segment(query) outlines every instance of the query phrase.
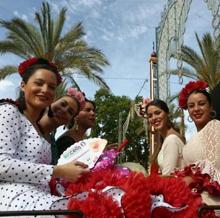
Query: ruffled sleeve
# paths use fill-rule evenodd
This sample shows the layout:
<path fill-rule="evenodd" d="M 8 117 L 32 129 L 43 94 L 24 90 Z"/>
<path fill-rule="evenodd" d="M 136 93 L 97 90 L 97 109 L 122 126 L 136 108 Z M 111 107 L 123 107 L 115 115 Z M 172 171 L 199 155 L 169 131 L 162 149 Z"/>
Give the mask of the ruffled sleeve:
<path fill-rule="evenodd" d="M 212 120 L 201 130 L 200 139 L 201 137 L 201 142 L 205 144 L 203 154 L 204 159 L 197 162 L 197 163 L 200 168 L 202 173 L 206 173 L 210 176 L 213 181 L 217 181 L 220 185 L 220 121 L 216 120 Z"/>

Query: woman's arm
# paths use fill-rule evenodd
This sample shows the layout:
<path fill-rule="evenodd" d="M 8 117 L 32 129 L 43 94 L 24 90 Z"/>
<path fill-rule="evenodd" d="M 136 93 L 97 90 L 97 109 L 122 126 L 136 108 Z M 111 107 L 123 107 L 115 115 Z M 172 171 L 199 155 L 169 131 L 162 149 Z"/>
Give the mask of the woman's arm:
<path fill-rule="evenodd" d="M 163 150 L 163 160 L 162 167 L 161 172 L 162 170 L 162 175 L 168 175 L 176 168 L 177 168 L 179 157 L 180 159 L 180 147 L 184 146 L 179 144 L 182 143 L 179 139 L 178 141 L 177 135 L 176 137 L 170 136 L 172 137 L 167 138 L 167 140 L 165 140 L 162 146 Z"/>
<path fill-rule="evenodd" d="M 53 166 L 51 165 L 33 163 L 29 161 L 22 161 L 22 155 L 28 155 L 24 153 L 22 154 L 18 155 L 19 146 L 22 146 L 21 138 L 22 134 L 24 134 L 23 130 L 22 130 L 25 124 L 24 120 L 21 119 L 21 115 L 17 108 L 9 104 L 5 104 L 0 106 L 0 181 L 20 182 L 33 183 L 40 184 L 38 183 L 44 184 L 50 180 L 53 172 Z"/>

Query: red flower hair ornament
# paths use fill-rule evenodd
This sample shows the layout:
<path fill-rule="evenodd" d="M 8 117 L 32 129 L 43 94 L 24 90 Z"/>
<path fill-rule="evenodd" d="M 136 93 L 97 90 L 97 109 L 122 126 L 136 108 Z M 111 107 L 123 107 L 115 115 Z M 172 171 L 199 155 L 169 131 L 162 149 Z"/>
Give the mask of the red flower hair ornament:
<path fill-rule="evenodd" d="M 57 68 L 55 64 L 45 59 L 41 58 L 31 57 L 33 58 L 30 58 L 21 63 L 20 64 L 18 68 L 18 71 L 21 77 L 23 77 L 24 73 L 25 73 L 26 69 L 32 65 L 39 63 L 39 64 L 43 63 L 48 65 L 54 68 L 55 70 L 54 72 L 57 78 L 57 84 L 59 85 L 62 81 L 62 79 L 60 73 L 59 73 Z"/>
<path fill-rule="evenodd" d="M 181 91 L 179 95 L 179 104 L 180 108 L 185 109 L 186 111 L 187 107 L 187 100 L 190 94 L 195 91 L 197 90 L 200 91 L 206 90 L 207 92 L 208 84 L 205 82 L 200 80 L 198 81 L 191 81 L 187 84 L 185 86 Z"/>

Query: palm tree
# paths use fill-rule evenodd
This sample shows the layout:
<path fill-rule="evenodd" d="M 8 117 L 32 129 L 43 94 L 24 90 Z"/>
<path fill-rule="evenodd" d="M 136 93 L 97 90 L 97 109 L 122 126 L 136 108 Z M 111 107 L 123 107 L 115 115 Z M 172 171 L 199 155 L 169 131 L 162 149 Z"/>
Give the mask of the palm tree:
<path fill-rule="evenodd" d="M 14 18 L 10 21 L 0 20 L 0 25 L 7 30 L 7 36 L 5 40 L 0 41 L 0 54 L 9 53 L 14 54 L 24 59 L 28 59 L 32 56 L 41 57 L 48 59 L 56 63 L 63 76 L 68 78 L 72 78 L 72 82 L 74 81 L 73 74 L 80 74 L 95 82 L 97 85 L 107 88 L 109 87 L 101 77 L 104 67 L 110 64 L 104 54 L 99 50 L 88 45 L 83 38 L 85 34 L 82 23 L 78 23 L 70 28 L 68 32 L 62 35 L 62 31 L 64 26 L 66 15 L 66 9 L 62 7 L 56 19 L 53 19 L 51 15 L 51 9 L 48 3 L 43 3 L 40 12 L 35 12 L 35 18 L 36 24 L 32 24 L 25 21 L 18 17 Z M 17 72 L 17 66 L 6 66 L 0 70 L 0 80 L 11 74 Z"/>
<path fill-rule="evenodd" d="M 196 51 L 191 48 L 187 46 L 182 46 L 181 53 L 179 54 L 181 59 L 186 63 L 192 67 L 192 69 L 185 68 L 181 69 L 183 76 L 185 76 L 193 79 L 197 79 L 205 81 L 209 84 L 210 88 L 212 89 L 219 83 L 220 79 L 220 35 L 215 41 L 212 37 L 210 33 L 208 33 L 204 34 L 201 40 L 199 38 L 197 32 L 195 35 L 201 54 L 197 53 Z M 173 70 L 172 69 L 171 74 L 176 75 L 180 74 L 178 70 Z M 173 58 L 177 58 L 177 53 Z"/>

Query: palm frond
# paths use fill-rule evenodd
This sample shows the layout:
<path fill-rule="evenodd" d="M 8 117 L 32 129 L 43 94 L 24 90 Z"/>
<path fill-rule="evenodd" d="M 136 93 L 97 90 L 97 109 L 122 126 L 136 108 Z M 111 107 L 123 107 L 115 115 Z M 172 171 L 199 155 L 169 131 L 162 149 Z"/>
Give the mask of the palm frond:
<path fill-rule="evenodd" d="M 60 12 L 58 17 L 54 23 L 53 41 L 52 43 L 53 45 L 57 45 L 59 42 L 59 38 L 60 40 L 62 30 L 64 25 L 65 20 L 66 10 L 65 8 L 62 8 Z"/>
<path fill-rule="evenodd" d="M 220 80 L 220 46 L 220 37 L 216 37 L 218 38 L 216 40 L 212 38 L 211 34 L 209 33 L 204 34 L 201 40 L 200 39 L 197 33 L 195 33 L 196 39 L 199 46 L 200 51 L 201 55 L 199 54 L 191 48 L 187 46 L 182 46 L 182 48 L 180 56 L 182 60 L 193 68 L 195 73 L 192 73 L 184 71 L 183 75 L 193 79 L 197 79 L 205 81 L 209 84 L 210 88 L 212 88 L 216 86 Z M 171 74 L 177 75 L 178 71 L 174 70 Z M 174 58 L 178 58 L 177 53 L 176 55 L 175 53 Z"/>
<path fill-rule="evenodd" d="M 56 89 L 55 98 L 57 99 L 65 95 L 66 94 L 67 86 L 68 82 L 64 79 L 64 80 Z"/>
<path fill-rule="evenodd" d="M 63 77 L 68 79 L 68 81 L 70 81 L 72 87 L 74 87 L 81 91 L 81 90 L 75 79 L 73 78 L 73 74 L 71 73 L 66 73 L 66 71 L 64 75 L 63 73 Z"/>
<path fill-rule="evenodd" d="M 0 53 L 2 54 L 7 53 L 9 53 L 7 52 L 12 53 L 22 58 L 23 59 L 24 59 L 28 58 L 27 51 L 26 49 L 25 51 L 23 47 L 19 45 L 20 44 L 16 42 L 16 43 L 9 40 L 2 40 L 4 41 L 0 41 Z"/>
<path fill-rule="evenodd" d="M 12 74 L 17 72 L 17 67 L 12 65 L 6 65 L 8 66 L 4 66 L 4 67 L 0 69 L 0 78 L 1 80 L 6 78 L 8 76 Z"/>
<path fill-rule="evenodd" d="M 40 40 L 39 42 L 38 35 L 39 35 L 35 27 L 34 26 L 19 18 L 13 18 L 11 22 L 9 22 L 1 20 L 0 23 L 2 26 L 11 31 L 8 36 L 9 39 L 13 39 L 16 38 L 23 42 L 23 44 L 28 46 L 33 52 L 36 56 L 41 56 L 41 54 L 40 50 L 42 50 L 40 44 Z"/>
<path fill-rule="evenodd" d="M 97 75 L 94 73 L 90 74 L 86 73 L 88 74 L 83 74 L 85 77 L 92 81 L 100 87 L 102 88 L 106 88 L 106 89 L 110 90 L 110 88 L 103 78 L 98 75 Z"/>
<path fill-rule="evenodd" d="M 178 99 L 179 95 L 179 93 L 177 93 L 173 95 L 168 97 L 167 101 L 169 104 L 173 102 L 173 101 Z"/>
<path fill-rule="evenodd" d="M 82 23 L 78 23 L 72 27 L 71 30 L 66 33 L 63 37 L 59 39 L 59 43 L 56 44 L 55 49 L 55 59 L 58 54 L 62 54 L 64 52 L 69 52 L 72 48 L 74 49 L 79 47 L 79 44 L 76 44 L 80 41 L 82 47 L 82 42 L 85 48 L 85 46 L 87 46 L 86 42 L 83 41 L 82 38 L 85 34 L 84 29 L 82 25 Z"/>
<path fill-rule="evenodd" d="M 98 49 L 89 46 L 83 37 L 85 34 L 82 23 L 80 22 L 72 26 L 68 32 L 61 36 L 65 21 L 67 8 L 62 8 L 56 18 L 53 18 L 51 9 L 48 3 L 43 2 L 40 11 L 35 13 L 35 19 L 36 25 L 34 25 L 16 17 L 10 21 L 0 20 L 0 25 L 7 30 L 7 35 L 6 40 L 0 41 L 0 53 L 2 54 L 8 52 L 15 54 L 22 58 L 26 59 L 32 56 L 43 57 L 53 61 L 56 63 L 59 69 L 64 74 L 68 71 L 65 69 L 72 69 L 79 74 L 84 76 L 98 85 L 109 89 L 109 87 L 101 76 L 104 67 L 110 64 L 104 54 Z M 72 84 L 76 84 L 78 86 L 74 79 L 67 75 Z"/>
<path fill-rule="evenodd" d="M 202 43 L 199 39 L 198 35 L 196 34 L 197 41 L 198 43 L 202 54 L 207 67 L 211 72 L 216 73 L 217 69 L 217 64 L 219 60 L 218 55 L 218 53 L 215 47 L 215 43 L 210 34 L 211 33 L 205 33 L 202 39 Z"/>
<path fill-rule="evenodd" d="M 183 46 L 181 50 L 181 56 L 182 60 L 191 66 L 198 72 L 201 70 L 201 66 L 203 66 L 203 62 L 201 56 L 198 54 L 194 50 L 187 46 Z"/>
<path fill-rule="evenodd" d="M 53 60 L 54 52 L 54 22 L 52 18 L 51 17 L 51 11 L 50 7 L 48 3 L 43 3 L 40 13 L 36 12 L 35 14 L 35 18 L 38 24 L 40 29 L 41 37 L 43 40 L 43 42 L 45 57 L 48 59 L 52 61 Z"/>
<path fill-rule="evenodd" d="M 172 75 L 179 76 L 181 72 L 181 74 L 182 76 L 193 79 L 194 80 L 198 79 L 197 78 L 197 74 L 193 71 L 188 68 L 184 67 L 179 70 L 180 69 L 172 69 L 168 71 L 170 72 L 164 72 L 164 74 L 170 73 Z"/>
<path fill-rule="evenodd" d="M 46 14 L 44 13 L 41 14 L 37 12 L 35 14 L 35 18 L 39 26 L 40 30 L 40 35 L 43 42 L 43 47 L 45 51 L 47 48 L 46 41 L 47 43 L 46 31 L 47 33 L 46 26 L 46 17 L 45 19 Z M 43 6 L 44 8 L 44 5 Z"/>

